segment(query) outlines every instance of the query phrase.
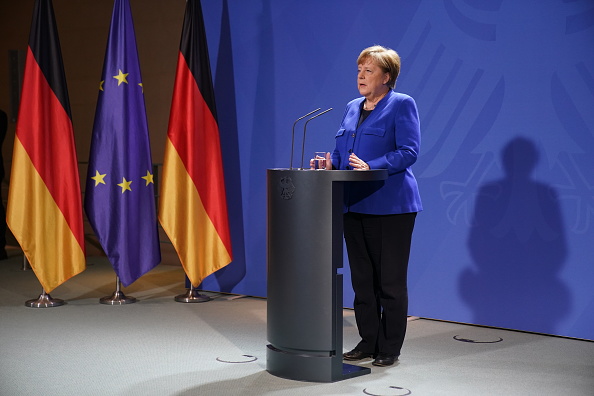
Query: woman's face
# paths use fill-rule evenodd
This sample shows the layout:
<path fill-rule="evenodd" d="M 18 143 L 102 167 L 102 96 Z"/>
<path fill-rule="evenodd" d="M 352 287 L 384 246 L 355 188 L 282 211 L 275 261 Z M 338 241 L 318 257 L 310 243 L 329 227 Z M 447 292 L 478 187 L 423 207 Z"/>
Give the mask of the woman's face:
<path fill-rule="evenodd" d="M 385 72 L 370 59 L 367 60 L 358 65 L 358 73 L 357 77 L 358 89 L 361 95 L 370 99 L 384 94 L 389 88 L 385 85 L 389 80 L 389 73 Z"/>

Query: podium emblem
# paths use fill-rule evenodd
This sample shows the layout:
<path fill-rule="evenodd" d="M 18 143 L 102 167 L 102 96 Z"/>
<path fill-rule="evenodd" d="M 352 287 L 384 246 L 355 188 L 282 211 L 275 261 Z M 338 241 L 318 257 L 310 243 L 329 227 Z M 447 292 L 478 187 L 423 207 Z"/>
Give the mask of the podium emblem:
<path fill-rule="evenodd" d="M 292 178 L 287 176 L 288 177 L 282 177 L 280 180 L 279 184 L 280 190 L 280 194 L 283 199 L 288 200 L 292 198 L 295 190 L 295 187 L 293 183 Z"/>

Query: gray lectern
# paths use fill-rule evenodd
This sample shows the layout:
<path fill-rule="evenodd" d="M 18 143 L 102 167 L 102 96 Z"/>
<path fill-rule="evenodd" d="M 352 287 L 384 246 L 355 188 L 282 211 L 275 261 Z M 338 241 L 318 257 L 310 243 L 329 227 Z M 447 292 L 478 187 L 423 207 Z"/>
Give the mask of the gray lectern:
<path fill-rule="evenodd" d="M 371 369 L 343 363 L 342 310 L 342 274 L 337 274 L 337 269 L 343 267 L 343 223 L 342 219 L 344 182 L 380 181 L 387 178 L 387 170 L 354 171 L 324 170 L 267 169 L 268 224 L 267 231 L 268 236 L 267 323 L 267 371 L 276 376 L 296 380 L 319 382 L 332 382 L 370 373 Z"/>

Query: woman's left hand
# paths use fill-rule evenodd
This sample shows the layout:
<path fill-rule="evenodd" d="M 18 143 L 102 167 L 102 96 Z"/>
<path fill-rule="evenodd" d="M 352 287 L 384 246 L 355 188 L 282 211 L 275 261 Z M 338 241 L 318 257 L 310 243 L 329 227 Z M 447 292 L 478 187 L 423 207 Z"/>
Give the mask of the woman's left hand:
<path fill-rule="evenodd" d="M 351 153 L 349 157 L 349 165 L 355 170 L 368 170 L 370 169 L 369 165 L 358 157 L 353 153 Z"/>

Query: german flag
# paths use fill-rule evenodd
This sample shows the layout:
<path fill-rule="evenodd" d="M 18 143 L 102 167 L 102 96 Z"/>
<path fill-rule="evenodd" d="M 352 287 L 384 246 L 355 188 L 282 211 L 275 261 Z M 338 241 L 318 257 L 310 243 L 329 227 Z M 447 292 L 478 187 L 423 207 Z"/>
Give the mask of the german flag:
<path fill-rule="evenodd" d="M 83 230 L 81 194 L 70 108 L 58 34 L 51 0 L 36 0 L 26 59 L 20 107 L 14 143 L 7 212 L 7 223 L 19 243 L 44 290 L 48 293 L 67 280 L 85 269 L 84 234 Z"/>
<path fill-rule="evenodd" d="M 177 252 L 181 262 L 192 285 L 196 287 L 209 275 L 231 262 L 232 254 L 220 140 L 204 24 L 200 2 L 196 0 L 188 0 L 185 13 L 166 143 L 159 206 L 159 220 Z"/>

